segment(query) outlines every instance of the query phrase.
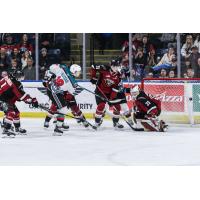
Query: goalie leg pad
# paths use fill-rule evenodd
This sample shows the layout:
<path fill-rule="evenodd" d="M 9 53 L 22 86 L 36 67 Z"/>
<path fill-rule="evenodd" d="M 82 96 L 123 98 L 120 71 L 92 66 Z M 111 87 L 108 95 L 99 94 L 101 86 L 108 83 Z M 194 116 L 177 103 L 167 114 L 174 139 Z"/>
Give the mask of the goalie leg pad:
<path fill-rule="evenodd" d="M 144 128 L 148 131 L 154 131 L 158 132 L 159 131 L 159 127 L 155 125 L 152 121 L 148 120 L 142 120 L 141 123 Z"/>

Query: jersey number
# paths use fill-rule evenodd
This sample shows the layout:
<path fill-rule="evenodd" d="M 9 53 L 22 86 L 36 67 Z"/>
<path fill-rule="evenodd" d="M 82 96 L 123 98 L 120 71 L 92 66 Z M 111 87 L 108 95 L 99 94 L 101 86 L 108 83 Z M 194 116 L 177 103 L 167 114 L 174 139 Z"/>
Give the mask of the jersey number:
<path fill-rule="evenodd" d="M 146 101 L 145 104 L 148 106 L 150 106 L 151 102 L 150 101 Z"/>

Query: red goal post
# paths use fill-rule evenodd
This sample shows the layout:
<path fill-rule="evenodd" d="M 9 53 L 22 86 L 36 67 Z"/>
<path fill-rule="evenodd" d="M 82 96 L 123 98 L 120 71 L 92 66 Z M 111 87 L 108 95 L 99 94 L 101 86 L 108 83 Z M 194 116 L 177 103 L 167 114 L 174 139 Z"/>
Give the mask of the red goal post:
<path fill-rule="evenodd" d="M 161 110 L 162 108 L 161 118 L 171 123 L 178 123 L 183 124 L 181 123 L 200 124 L 200 78 L 193 78 L 189 79 L 183 78 L 144 78 L 141 83 L 141 88 L 148 94 L 152 95 L 157 99 L 161 100 Z"/>

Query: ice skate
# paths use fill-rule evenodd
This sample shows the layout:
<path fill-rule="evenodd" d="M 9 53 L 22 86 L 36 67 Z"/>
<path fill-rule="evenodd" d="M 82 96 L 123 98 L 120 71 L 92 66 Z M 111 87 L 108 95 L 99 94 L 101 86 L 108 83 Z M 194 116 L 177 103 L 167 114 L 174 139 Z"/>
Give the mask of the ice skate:
<path fill-rule="evenodd" d="M 3 138 L 8 138 L 6 137 L 10 138 L 14 138 L 16 134 L 10 129 L 5 129 L 5 127 L 2 133 L 3 134 Z"/>
<path fill-rule="evenodd" d="M 84 126 L 85 127 L 87 128 L 89 125 L 87 121 L 85 120 L 82 122 Z"/>
<path fill-rule="evenodd" d="M 113 123 L 113 126 L 116 128 L 120 129 L 124 128 L 124 126 L 118 122 L 114 122 L 116 123 Z"/>
<path fill-rule="evenodd" d="M 69 129 L 69 125 L 65 123 L 64 124 L 63 122 L 62 127 L 64 130 L 68 130 Z"/>
<path fill-rule="evenodd" d="M 44 124 L 44 128 L 49 128 L 49 122 L 45 121 Z"/>
<path fill-rule="evenodd" d="M 20 135 L 26 135 L 26 131 L 27 133 L 26 129 L 22 129 L 20 126 L 19 128 L 15 128 L 15 132 Z"/>
<path fill-rule="evenodd" d="M 60 127 L 56 126 L 54 130 L 53 136 L 62 136 L 63 134 L 63 132 Z"/>
<path fill-rule="evenodd" d="M 96 123 L 92 126 L 96 128 L 94 129 L 98 129 L 100 127 L 101 123 L 94 122 Z"/>

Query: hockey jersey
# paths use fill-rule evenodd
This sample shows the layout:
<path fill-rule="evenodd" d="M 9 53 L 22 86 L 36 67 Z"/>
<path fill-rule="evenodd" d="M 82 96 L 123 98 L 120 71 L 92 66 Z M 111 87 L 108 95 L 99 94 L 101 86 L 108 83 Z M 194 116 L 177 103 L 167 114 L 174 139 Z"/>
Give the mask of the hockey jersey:
<path fill-rule="evenodd" d="M 111 72 L 109 68 L 110 67 L 102 66 L 92 66 L 91 73 L 91 79 L 97 79 L 97 73 L 98 71 L 99 75 L 97 83 L 98 88 L 105 94 L 110 94 L 110 99 L 112 99 L 116 98 L 117 94 L 119 91 L 119 84 L 121 81 L 121 76 L 119 72 Z"/>
<path fill-rule="evenodd" d="M 54 64 L 50 66 L 49 71 L 49 75 L 54 75 L 54 77 L 49 83 L 49 87 L 50 87 L 52 92 L 57 93 L 70 92 L 68 93 L 72 94 L 76 93 L 77 82 L 76 81 L 73 77 L 68 67 L 64 65 L 56 64 Z"/>
<path fill-rule="evenodd" d="M 18 81 L 14 78 L 6 76 L 0 80 L 0 100 L 4 102 L 13 103 L 13 104 L 17 101 L 24 101 L 27 97 L 27 95 L 23 89 L 23 87 L 22 83 Z"/>
<path fill-rule="evenodd" d="M 160 115 L 161 109 L 161 102 L 158 100 L 154 98 L 147 95 L 144 91 L 140 91 L 140 92 L 135 101 L 136 111 L 139 112 L 140 112 L 147 115 L 156 115 L 156 116 Z"/>

